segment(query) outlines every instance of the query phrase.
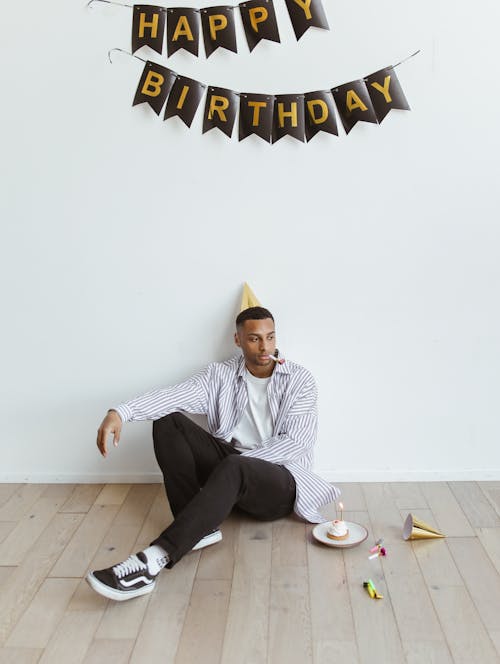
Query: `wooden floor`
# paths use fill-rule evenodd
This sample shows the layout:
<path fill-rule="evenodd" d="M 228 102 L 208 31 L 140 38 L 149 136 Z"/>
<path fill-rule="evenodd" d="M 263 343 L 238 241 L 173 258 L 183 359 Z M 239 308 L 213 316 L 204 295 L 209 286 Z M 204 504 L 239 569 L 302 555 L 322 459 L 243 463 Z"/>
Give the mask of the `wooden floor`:
<path fill-rule="evenodd" d="M 357 547 L 342 551 L 316 543 L 311 536 L 312 527 L 292 517 L 271 523 L 259 522 L 234 514 L 222 526 L 223 542 L 185 556 L 171 571 L 162 571 L 153 594 L 123 603 L 113 603 L 94 593 L 82 579 L 88 569 L 110 566 L 145 546 L 172 519 L 161 485 L 0 485 L 0 662 L 57 664 L 90 663 L 260 664 L 387 663 L 442 663 L 487 664 L 500 662 L 500 482 L 374 483 L 341 485 L 345 519 L 366 525 L 369 540 Z M 445 540 L 403 542 L 401 525 L 409 511 L 448 534 Z M 368 548 L 381 536 L 388 552 L 386 557 L 368 561 Z M 385 599 L 372 601 L 361 584 L 370 577 Z"/>

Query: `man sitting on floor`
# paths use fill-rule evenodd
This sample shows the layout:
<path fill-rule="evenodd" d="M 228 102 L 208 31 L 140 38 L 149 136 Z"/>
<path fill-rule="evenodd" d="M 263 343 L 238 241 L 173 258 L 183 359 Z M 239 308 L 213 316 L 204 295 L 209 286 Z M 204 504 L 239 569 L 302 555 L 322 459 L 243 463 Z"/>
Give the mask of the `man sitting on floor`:
<path fill-rule="evenodd" d="M 223 362 L 213 363 L 183 383 L 163 389 L 154 390 L 109 410 L 98 431 L 97 445 L 102 455 L 107 456 L 107 436 L 113 433 L 113 443 L 118 445 L 122 422 L 153 419 L 153 438 L 156 457 L 163 474 L 165 487 L 174 520 L 146 549 L 107 569 L 90 572 L 86 578 L 92 588 L 106 597 L 120 601 L 151 592 L 157 576 L 163 567 L 170 568 L 192 549 L 199 549 L 222 539 L 219 527 L 235 505 L 259 520 L 275 520 L 293 512 L 311 522 L 325 521 L 317 509 L 337 499 L 340 492 L 310 471 L 317 430 L 317 389 L 312 375 L 304 368 L 290 361 L 284 361 L 276 347 L 274 319 L 269 311 L 261 307 L 251 307 L 241 312 L 236 320 L 235 344 L 242 349 L 242 355 Z M 207 414 L 209 433 L 184 416 L 181 412 Z"/>

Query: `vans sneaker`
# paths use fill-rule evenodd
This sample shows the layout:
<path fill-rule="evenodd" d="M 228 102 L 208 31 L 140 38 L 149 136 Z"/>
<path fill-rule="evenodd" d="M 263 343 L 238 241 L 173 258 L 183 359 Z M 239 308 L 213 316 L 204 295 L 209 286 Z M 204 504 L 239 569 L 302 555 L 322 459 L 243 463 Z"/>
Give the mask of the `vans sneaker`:
<path fill-rule="evenodd" d="M 154 575 L 149 572 L 146 555 L 142 551 L 131 555 L 127 560 L 112 567 L 101 570 L 93 571 L 87 574 L 86 579 L 90 586 L 98 593 L 110 599 L 117 601 L 121 601 L 133 598 L 145 594 L 150 593 L 154 588 L 157 575 Z"/>
<path fill-rule="evenodd" d="M 201 549 L 218 542 L 222 540 L 222 532 L 218 529 L 209 533 L 200 540 L 192 549 L 193 551 Z"/>

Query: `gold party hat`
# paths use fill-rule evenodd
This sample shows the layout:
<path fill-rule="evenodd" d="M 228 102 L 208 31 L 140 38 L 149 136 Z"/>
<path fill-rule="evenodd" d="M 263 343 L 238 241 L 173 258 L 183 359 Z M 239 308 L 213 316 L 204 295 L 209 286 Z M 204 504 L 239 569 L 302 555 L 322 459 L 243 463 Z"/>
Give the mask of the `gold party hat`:
<path fill-rule="evenodd" d="M 242 298 L 241 303 L 240 312 L 251 307 L 261 306 L 259 301 L 251 289 L 245 281 L 243 288 Z"/>
<path fill-rule="evenodd" d="M 421 520 L 420 520 L 410 513 L 406 519 L 403 528 L 403 539 L 408 540 L 424 539 L 443 538 L 447 536 Z"/>

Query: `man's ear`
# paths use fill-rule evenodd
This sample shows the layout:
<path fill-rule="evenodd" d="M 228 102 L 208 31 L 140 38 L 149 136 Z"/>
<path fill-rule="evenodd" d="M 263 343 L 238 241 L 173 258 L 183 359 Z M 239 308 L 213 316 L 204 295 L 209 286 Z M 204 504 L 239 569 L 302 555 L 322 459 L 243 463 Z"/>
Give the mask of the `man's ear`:
<path fill-rule="evenodd" d="M 241 346 L 238 333 L 236 332 L 235 331 L 234 338 L 235 343 L 238 347 L 242 347 Z"/>

